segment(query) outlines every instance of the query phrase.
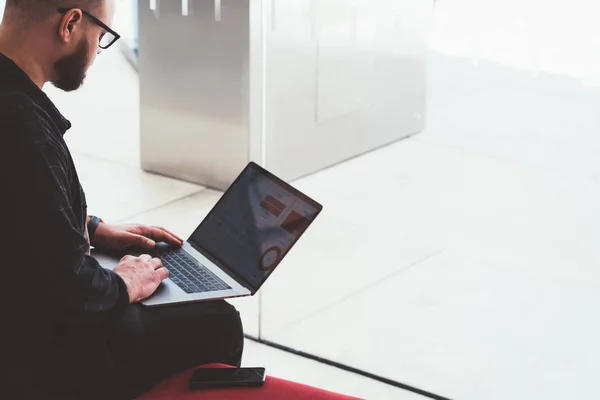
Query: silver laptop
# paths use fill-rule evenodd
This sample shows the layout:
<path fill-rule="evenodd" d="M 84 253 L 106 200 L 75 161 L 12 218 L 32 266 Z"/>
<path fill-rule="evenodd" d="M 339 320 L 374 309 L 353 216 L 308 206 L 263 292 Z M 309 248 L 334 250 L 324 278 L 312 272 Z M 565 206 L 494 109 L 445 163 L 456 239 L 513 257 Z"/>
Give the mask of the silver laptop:
<path fill-rule="evenodd" d="M 254 295 L 322 210 L 321 205 L 256 164 L 251 162 L 242 172 L 181 248 L 173 248 L 165 244 L 159 244 L 150 254 L 161 259 L 170 273 L 169 278 L 163 281 L 153 295 L 142 301 L 145 306 L 155 306 L 178 303 L 203 301 Z M 95 250 L 92 254 L 104 268 L 113 269 L 124 254 L 110 255 Z M 140 251 L 127 254 L 140 255 Z"/>

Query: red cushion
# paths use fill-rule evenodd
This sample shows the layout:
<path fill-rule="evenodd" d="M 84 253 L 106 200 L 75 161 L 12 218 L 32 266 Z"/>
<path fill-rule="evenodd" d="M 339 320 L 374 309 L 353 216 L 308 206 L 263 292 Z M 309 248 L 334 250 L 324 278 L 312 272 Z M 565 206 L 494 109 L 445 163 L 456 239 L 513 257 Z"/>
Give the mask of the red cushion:
<path fill-rule="evenodd" d="M 139 397 L 135 400 L 195 400 L 199 399 L 206 400 L 237 400 L 265 400 L 274 399 L 279 400 L 283 399 L 298 400 L 302 399 L 319 400 L 351 400 L 356 398 L 346 396 L 277 378 L 267 377 L 264 385 L 260 388 L 235 388 L 200 390 L 192 391 L 188 389 L 188 384 L 195 367 L 168 379 L 156 385 L 153 389 Z M 231 368 L 233 367 L 217 364 L 203 365 L 199 368 Z"/>

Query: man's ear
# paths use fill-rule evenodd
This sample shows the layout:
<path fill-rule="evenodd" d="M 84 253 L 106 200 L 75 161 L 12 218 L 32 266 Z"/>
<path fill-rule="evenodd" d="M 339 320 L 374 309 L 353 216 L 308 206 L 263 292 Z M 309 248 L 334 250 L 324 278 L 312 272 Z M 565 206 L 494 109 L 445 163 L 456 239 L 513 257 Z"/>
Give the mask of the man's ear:
<path fill-rule="evenodd" d="M 70 9 L 67 13 L 63 15 L 59 27 L 59 37 L 64 43 L 68 43 L 70 41 L 75 30 L 79 29 L 82 22 L 83 15 L 80 9 Z"/>

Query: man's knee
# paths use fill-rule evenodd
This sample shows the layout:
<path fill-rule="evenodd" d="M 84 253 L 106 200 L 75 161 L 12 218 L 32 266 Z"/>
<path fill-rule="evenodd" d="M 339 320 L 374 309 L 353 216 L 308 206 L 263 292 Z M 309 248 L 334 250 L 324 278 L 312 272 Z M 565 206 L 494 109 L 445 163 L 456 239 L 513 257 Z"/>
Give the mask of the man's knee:
<path fill-rule="evenodd" d="M 220 307 L 222 307 L 223 313 L 226 317 L 227 321 L 226 325 L 228 330 L 238 339 L 243 340 L 243 326 L 240 313 L 238 311 L 234 306 L 229 303 L 225 301 L 221 301 Z"/>
<path fill-rule="evenodd" d="M 218 307 L 222 308 L 224 319 L 222 325 L 217 328 L 218 334 L 220 338 L 221 346 L 225 357 L 222 362 L 236 366 L 240 366 L 244 343 L 244 337 L 243 326 L 240 314 L 234 306 L 225 301 L 220 301 Z"/>
<path fill-rule="evenodd" d="M 200 303 L 214 311 L 215 313 L 228 314 L 234 315 L 239 314 L 236 308 L 232 304 L 225 300 L 217 300 L 204 303 Z"/>

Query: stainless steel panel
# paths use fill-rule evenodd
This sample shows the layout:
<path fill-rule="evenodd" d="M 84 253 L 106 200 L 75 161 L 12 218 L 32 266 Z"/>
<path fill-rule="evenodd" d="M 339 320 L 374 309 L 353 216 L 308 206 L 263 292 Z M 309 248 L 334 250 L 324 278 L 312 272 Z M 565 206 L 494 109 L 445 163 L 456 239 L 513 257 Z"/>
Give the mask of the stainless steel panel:
<path fill-rule="evenodd" d="M 270 14 L 266 19 L 271 23 L 266 35 L 266 107 L 265 118 L 266 166 L 287 179 L 294 179 L 415 133 L 423 128 L 425 93 L 425 35 L 433 1 L 413 0 L 270 0 Z"/>
<path fill-rule="evenodd" d="M 157 0 L 152 11 L 149 2 L 140 0 L 139 7 L 140 36 L 139 41 L 139 64 L 141 95 L 141 145 L 142 167 L 146 170 L 222 189 L 226 188 L 249 160 L 249 94 L 248 69 L 249 45 L 249 2 L 234 0 L 188 0 L 187 5 L 175 0 L 163 1 Z"/>
<path fill-rule="evenodd" d="M 308 174 L 417 132 L 423 128 L 425 93 L 424 71 L 425 37 L 433 0 L 180 0 L 156 0 L 151 11 L 147 1 L 140 2 L 140 62 L 142 129 L 142 165 L 148 170 L 222 189 L 226 187 L 247 162 L 251 159 L 289 180 Z"/>

